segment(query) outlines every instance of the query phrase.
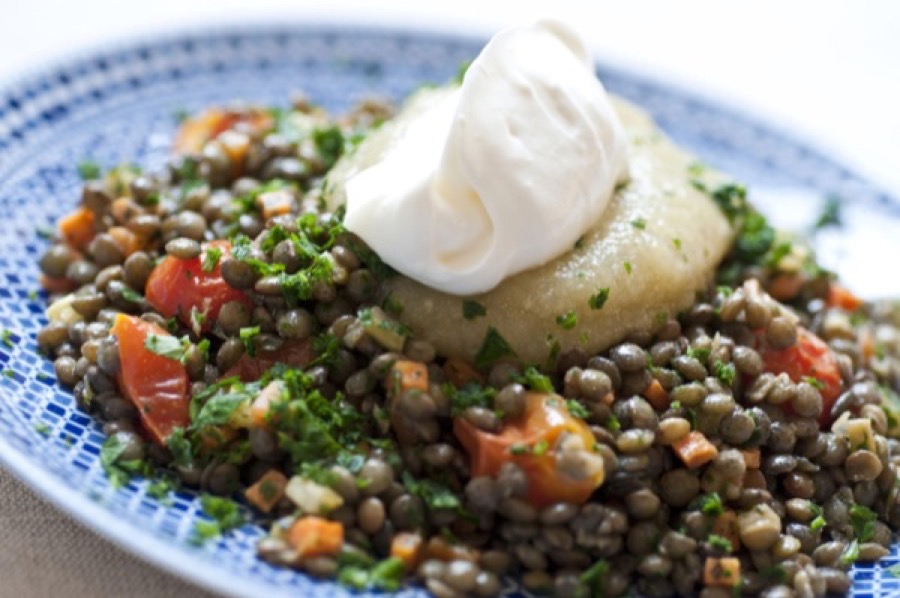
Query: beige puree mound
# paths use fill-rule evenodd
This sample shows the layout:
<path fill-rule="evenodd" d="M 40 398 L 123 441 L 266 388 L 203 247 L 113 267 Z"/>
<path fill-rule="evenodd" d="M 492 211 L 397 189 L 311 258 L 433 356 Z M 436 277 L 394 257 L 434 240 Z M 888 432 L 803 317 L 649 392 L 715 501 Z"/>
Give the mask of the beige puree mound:
<path fill-rule="evenodd" d="M 399 319 L 411 328 L 416 337 L 430 341 L 441 355 L 473 360 L 482 345 L 489 327 L 495 328 L 523 363 L 546 364 L 557 342 L 561 350 L 579 346 L 590 353 L 601 351 L 626 337 L 632 331 L 658 328 L 660 322 L 693 304 L 697 292 L 705 289 L 730 245 L 733 233 L 721 211 L 706 194 L 691 186 L 690 164 L 695 160 L 665 137 L 641 109 L 614 97 L 614 104 L 628 135 L 632 179 L 617 192 L 603 216 L 571 251 L 540 266 L 509 278 L 489 292 L 464 298 L 436 291 L 399 274 L 385 282 L 393 300 L 403 306 Z M 398 118 L 378 131 L 334 171 L 330 179 L 336 201 L 342 201 L 341 179 L 372 164 L 403 128 L 405 117 L 441 90 L 420 93 L 412 99 Z M 487 310 L 484 316 L 466 320 L 463 314 L 463 300 L 475 300 Z M 608 299 L 600 310 L 590 307 L 591 298 L 602 289 L 609 289 Z M 558 316 L 574 313 L 578 322 L 568 331 L 557 322 Z M 554 234 L 537 226 L 534 235 Z"/>

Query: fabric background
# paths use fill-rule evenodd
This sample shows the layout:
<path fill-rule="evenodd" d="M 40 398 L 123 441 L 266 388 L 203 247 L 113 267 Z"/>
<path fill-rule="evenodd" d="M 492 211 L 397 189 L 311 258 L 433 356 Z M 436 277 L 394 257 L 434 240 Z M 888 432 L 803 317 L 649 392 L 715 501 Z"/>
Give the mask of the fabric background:
<path fill-rule="evenodd" d="M 0 467 L 0 598 L 92 598 L 111 597 L 146 598 L 168 597 L 189 598 L 215 598 L 215 596 L 146 563 L 85 528 L 49 504 L 15 479 L 9 472 Z"/>

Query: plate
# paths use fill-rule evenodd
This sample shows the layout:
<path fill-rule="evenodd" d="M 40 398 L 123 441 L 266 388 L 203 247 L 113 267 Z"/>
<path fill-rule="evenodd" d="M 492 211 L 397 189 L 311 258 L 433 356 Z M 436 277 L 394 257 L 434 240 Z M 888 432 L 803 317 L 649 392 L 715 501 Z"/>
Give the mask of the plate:
<path fill-rule="evenodd" d="M 422 84 L 449 80 L 463 61 L 474 58 L 484 41 L 454 36 L 353 28 L 308 26 L 287 28 L 260 28 L 188 34 L 134 44 L 77 59 L 26 78 L 0 90 L 0 278 L 0 326 L 14 333 L 0 348 L 0 461 L 29 485 L 94 530 L 153 563 L 221 593 L 236 596 L 304 596 L 320 598 L 356 595 L 336 585 L 268 565 L 255 558 L 254 544 L 264 531 L 253 524 L 200 548 L 188 542 L 194 521 L 202 517 L 195 494 L 182 491 L 164 503 L 147 495 L 145 481 L 134 481 L 115 491 L 106 480 L 98 459 L 103 437 L 97 424 L 76 408 L 71 393 L 55 384 L 52 363 L 39 355 L 34 337 L 45 321 L 46 296 L 38 291 L 36 262 L 47 244 L 40 233 L 77 203 L 80 184 L 75 164 L 88 157 L 106 166 L 130 160 L 150 169 L 164 164 L 178 112 L 238 99 L 285 106 L 290 91 L 301 89 L 331 110 L 345 110 L 357 99 L 372 92 L 400 99 Z M 683 91 L 601 65 L 599 72 L 607 87 L 647 108 L 670 135 L 703 158 L 749 184 L 757 201 L 778 221 L 800 226 L 828 196 L 843 199 L 844 229 L 816 236 L 827 261 L 853 280 L 872 281 L 859 258 L 879 245 L 894 246 L 890 231 L 900 225 L 900 203 L 819 152 L 765 126 Z M 880 565 L 865 565 L 854 568 L 854 597 L 900 591 L 900 582 L 883 569 L 898 562 L 897 545 Z M 426 596 L 425 591 L 410 587 L 397 595 Z M 506 582 L 507 595 L 522 595 L 513 581 Z"/>

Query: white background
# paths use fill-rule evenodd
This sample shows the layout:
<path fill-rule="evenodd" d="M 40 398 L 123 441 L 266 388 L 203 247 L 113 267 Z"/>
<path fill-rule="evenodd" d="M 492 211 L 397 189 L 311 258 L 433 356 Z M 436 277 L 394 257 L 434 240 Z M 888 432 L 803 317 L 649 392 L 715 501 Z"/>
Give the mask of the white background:
<path fill-rule="evenodd" d="M 48 61 L 59 60 L 77 51 L 156 32 L 225 23 L 339 20 L 485 33 L 538 14 L 558 14 L 578 25 L 602 59 L 723 100 L 798 134 L 900 195 L 900 3 L 887 0 L 879 2 L 785 1 L 726 2 L 719 0 L 645 0 L 622 2 L 443 0 L 432 2 L 371 1 L 243 0 L 0 0 L 0 82 Z"/>

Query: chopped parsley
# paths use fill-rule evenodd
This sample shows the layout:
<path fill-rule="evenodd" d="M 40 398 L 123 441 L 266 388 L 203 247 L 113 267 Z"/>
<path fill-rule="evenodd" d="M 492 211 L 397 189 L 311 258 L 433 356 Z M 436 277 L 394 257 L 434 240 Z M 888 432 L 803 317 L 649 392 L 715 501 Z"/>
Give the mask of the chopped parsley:
<path fill-rule="evenodd" d="M 313 130 L 312 139 L 319 155 L 322 159 L 326 168 L 330 168 L 342 154 L 344 150 L 344 137 L 339 127 L 335 126 Z"/>
<path fill-rule="evenodd" d="M 144 297 L 139 293 L 127 286 L 122 288 L 121 294 L 121 298 L 132 303 L 139 303 L 143 301 Z"/>
<path fill-rule="evenodd" d="M 623 263 L 623 266 L 627 274 L 631 274 L 633 269 L 632 264 L 628 261 L 627 261 Z"/>
<path fill-rule="evenodd" d="M 702 363 L 708 362 L 709 357 L 711 353 L 711 349 L 707 347 L 690 347 L 686 353 L 686 356 L 694 358 L 698 360 Z"/>
<path fill-rule="evenodd" d="M 489 327 L 486 333 L 482 344 L 475 357 L 474 363 L 476 367 L 481 368 L 489 366 L 502 358 L 515 356 L 516 354 L 508 343 L 494 327 Z"/>
<path fill-rule="evenodd" d="M 485 316 L 487 312 L 486 308 L 481 304 L 473 300 L 463 300 L 462 305 L 462 309 L 463 317 L 468 320 L 472 320 L 478 317 Z"/>
<path fill-rule="evenodd" d="M 341 584 L 358 590 L 371 589 L 378 589 L 393 592 L 399 589 L 406 574 L 406 569 L 403 561 L 397 557 L 390 557 L 374 564 L 363 562 L 342 563 L 339 556 L 340 567 L 337 574 L 337 581 Z M 353 559 L 361 562 L 364 559 Z"/>
<path fill-rule="evenodd" d="M 34 430 L 41 435 L 47 437 L 50 433 L 50 427 L 47 423 L 42 421 L 39 421 L 34 424 Z"/>
<path fill-rule="evenodd" d="M 590 308 L 596 310 L 602 309 L 606 303 L 609 297 L 610 289 L 607 287 L 600 289 L 590 297 L 588 303 Z"/>
<path fill-rule="evenodd" d="M 843 225 L 842 209 L 842 202 L 840 198 L 834 195 L 828 195 L 825 199 L 819 215 L 813 225 L 813 230 L 818 231 L 824 228 L 831 227 L 839 227 Z"/>
<path fill-rule="evenodd" d="M 891 566 L 883 569 L 892 576 L 896 578 L 900 578 L 900 562 Z"/>
<path fill-rule="evenodd" d="M 570 330 L 577 325 L 577 315 L 575 311 L 570 311 L 556 317 L 556 323 L 561 327 L 566 330 Z"/>
<path fill-rule="evenodd" d="M 470 382 L 458 389 L 448 383 L 442 385 L 442 389 L 449 400 L 452 415 L 455 416 L 461 415 L 465 410 L 471 407 L 476 407 L 491 408 L 493 404 L 493 400 L 497 392 L 494 388 L 482 386 L 475 382 Z"/>
<path fill-rule="evenodd" d="M 719 550 L 726 553 L 733 553 L 733 547 L 732 543 L 728 538 L 715 534 L 710 534 L 707 538 L 708 544 L 715 549 Z"/>
<path fill-rule="evenodd" d="M 582 419 L 586 419 L 590 416 L 590 412 L 583 404 L 576 400 L 572 399 L 568 399 L 566 402 L 567 409 L 572 416 L 578 418 Z"/>
<path fill-rule="evenodd" d="M 144 345 L 151 352 L 170 359 L 185 363 L 188 350 L 192 347 L 192 344 L 186 335 L 180 338 L 169 335 L 161 335 L 150 333 L 145 340 Z"/>
<path fill-rule="evenodd" d="M 733 363 L 724 363 L 720 361 L 716 361 L 713 367 L 715 376 L 723 383 L 728 386 L 732 385 L 736 376 L 736 369 Z"/>
<path fill-rule="evenodd" d="M 101 168 L 99 164 L 92 160 L 83 160 L 77 164 L 78 173 L 81 179 L 85 181 L 98 179 L 101 174 Z"/>
<path fill-rule="evenodd" d="M 638 230 L 646 230 L 647 221 L 643 218 L 637 218 L 632 220 L 630 224 L 634 228 Z"/>
<path fill-rule="evenodd" d="M 170 479 L 162 478 L 155 480 L 147 485 L 146 494 L 151 497 L 160 500 L 165 499 L 175 488 L 175 486 Z"/>
<path fill-rule="evenodd" d="M 134 474 L 146 475 L 152 474 L 152 469 L 146 462 L 139 460 L 122 460 L 121 458 L 128 447 L 118 436 L 114 434 L 106 439 L 100 449 L 100 463 L 111 484 L 115 488 L 123 487 L 128 482 Z"/>
<path fill-rule="evenodd" d="M 230 422 L 236 411 L 243 404 L 248 403 L 253 399 L 254 395 L 240 384 L 236 384 L 225 392 L 215 394 L 207 399 L 192 420 L 191 427 L 198 430 L 210 427 L 221 426 Z"/>
<path fill-rule="evenodd" d="M 6 347 L 11 348 L 14 346 L 13 337 L 13 332 L 7 328 L 2 331 L 2 336 L 0 336 L 0 340 L 2 340 L 2 342 Z"/>
<path fill-rule="evenodd" d="M 850 521 L 856 536 L 860 542 L 867 542 L 874 536 L 874 528 L 877 517 L 876 513 L 864 505 L 854 504 L 849 508 Z"/>
<path fill-rule="evenodd" d="M 845 565 L 849 565 L 855 562 L 859 556 L 859 542 L 857 539 L 853 539 L 851 543 L 847 547 L 844 552 L 840 556 L 839 561 Z"/>
<path fill-rule="evenodd" d="M 673 238 L 672 241 L 673 245 L 677 250 L 681 250 L 683 245 L 682 239 L 678 238 Z"/>
<path fill-rule="evenodd" d="M 194 525 L 194 540 L 200 543 L 219 536 L 233 529 L 239 528 L 244 525 L 245 519 L 240 510 L 238 504 L 231 500 L 226 498 L 208 495 L 202 495 L 201 500 L 201 505 L 205 513 L 211 520 L 197 520 Z"/>
<path fill-rule="evenodd" d="M 536 456 L 542 456 L 548 451 L 549 447 L 549 442 L 545 439 L 540 439 L 532 448 L 532 454 Z"/>
<path fill-rule="evenodd" d="M 256 344 L 255 340 L 261 331 L 260 326 L 254 326 L 252 327 L 245 327 L 240 329 L 239 333 L 239 337 L 247 353 L 250 357 L 254 357 L 256 352 Z"/>
<path fill-rule="evenodd" d="M 579 581 L 584 585 L 588 586 L 591 596 L 604 596 L 605 592 L 605 581 L 610 569 L 610 565 L 608 561 L 601 559 L 586 570 L 579 576 Z"/>
<path fill-rule="evenodd" d="M 618 432 L 621 428 L 621 424 L 617 417 L 613 414 L 610 414 L 605 424 L 605 426 L 608 430 L 612 432 Z"/>
<path fill-rule="evenodd" d="M 421 498 L 430 510 L 457 509 L 461 508 L 462 504 L 457 494 L 445 485 L 438 481 L 433 479 L 427 479 L 417 480 L 408 472 L 404 472 L 402 478 L 403 485 L 406 489 L 410 493 Z"/>
<path fill-rule="evenodd" d="M 222 255 L 222 250 L 217 247 L 210 247 L 206 249 L 202 263 L 202 270 L 205 272 L 210 273 L 214 271 Z"/>
<path fill-rule="evenodd" d="M 193 448 L 189 440 L 186 438 L 184 429 L 176 426 L 170 434 L 166 442 L 168 448 L 173 458 L 173 465 L 182 467 L 187 466 L 193 461 Z"/>
<path fill-rule="evenodd" d="M 813 376 L 803 376 L 802 381 L 812 386 L 818 390 L 823 390 L 825 387 L 825 383 L 819 379 Z"/>
<path fill-rule="evenodd" d="M 514 377 L 515 381 L 526 386 L 532 390 L 537 392 L 552 393 L 554 390 L 552 382 L 548 376 L 542 374 L 533 366 L 529 366 L 521 374 Z"/>
<path fill-rule="evenodd" d="M 701 496 L 699 500 L 699 508 L 702 513 L 709 515 L 721 515 L 725 510 L 722 500 L 718 493 L 715 492 Z"/>

